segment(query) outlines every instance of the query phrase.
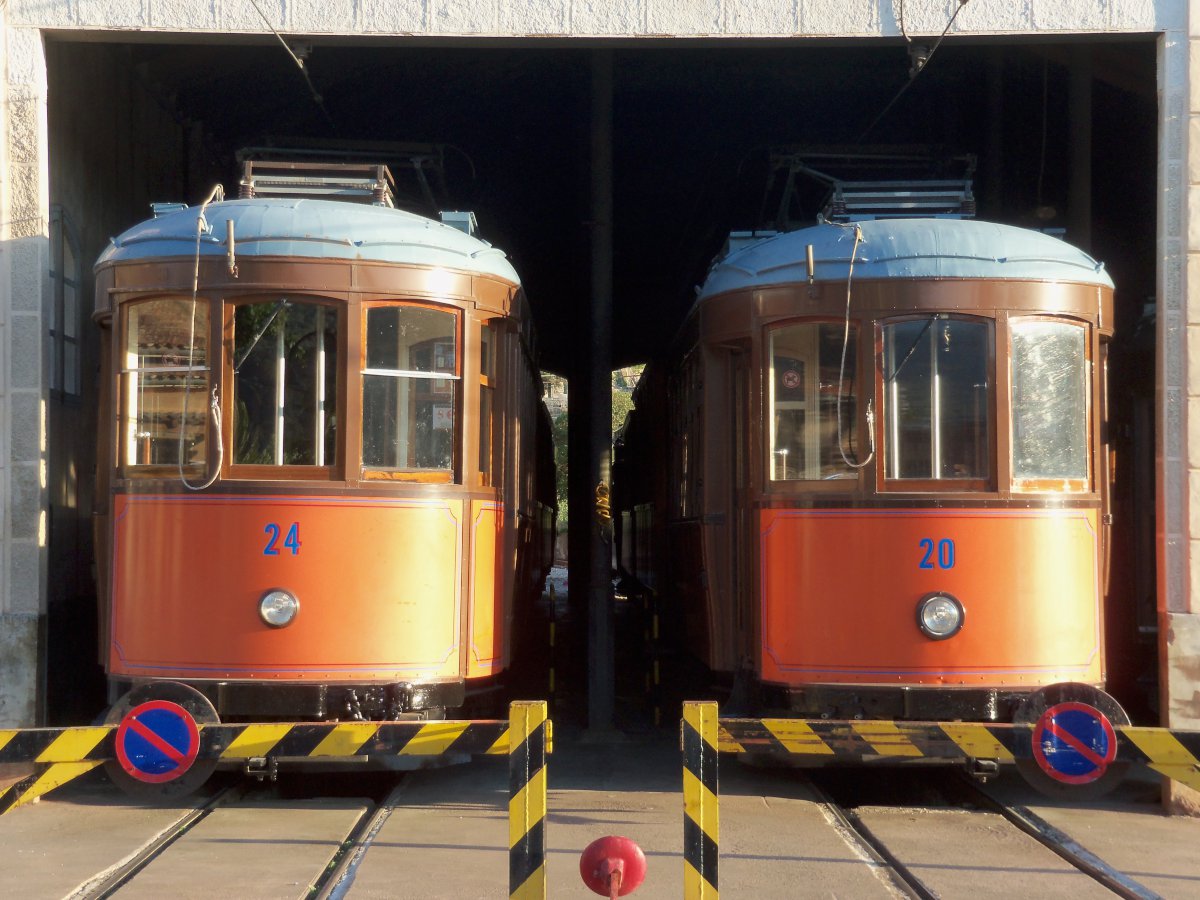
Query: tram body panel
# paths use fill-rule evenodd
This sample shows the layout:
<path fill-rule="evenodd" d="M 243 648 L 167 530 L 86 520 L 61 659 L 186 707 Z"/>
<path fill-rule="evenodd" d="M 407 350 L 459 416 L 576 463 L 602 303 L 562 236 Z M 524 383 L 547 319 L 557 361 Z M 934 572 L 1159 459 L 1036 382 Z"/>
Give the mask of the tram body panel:
<path fill-rule="evenodd" d="M 789 686 L 804 683 L 891 683 L 1017 687 L 1063 681 L 1102 682 L 1096 510 L 767 510 L 761 511 L 762 648 L 760 678 Z M 955 596 L 965 608 L 965 627 L 950 640 L 930 641 L 915 626 L 917 603 L 933 591 Z"/>
<path fill-rule="evenodd" d="M 498 503 L 473 501 L 470 520 L 472 561 L 469 611 L 470 643 L 467 659 L 467 678 L 489 676 L 496 667 L 505 663 L 502 637 L 505 624 L 504 585 L 508 575 L 502 566 L 504 533 L 504 510 Z"/>
<path fill-rule="evenodd" d="M 219 714 L 254 719 L 435 717 L 479 698 L 485 706 L 499 696 L 513 659 L 514 622 L 533 602 L 550 565 L 541 529 L 553 530 L 553 472 L 530 311 L 515 271 L 500 250 L 454 228 L 400 210 L 321 199 L 251 198 L 169 209 L 117 236 L 96 265 L 96 318 L 106 338 L 102 491 L 107 500 L 97 518 L 97 550 L 103 554 L 101 653 L 114 699 L 120 690 L 176 681 L 201 689 Z M 230 222 L 224 243 L 206 232 L 206 222 Z M 270 625 L 275 601 L 292 610 L 299 610 Z"/>
<path fill-rule="evenodd" d="M 460 502 L 371 498 L 238 497 L 150 497 L 118 495 L 115 499 L 112 639 L 109 662 L 113 675 L 163 677 L 362 681 L 459 676 L 463 520 Z M 301 606 L 293 623 L 279 629 L 265 624 L 257 612 L 261 596 L 273 588 L 294 592 Z M 497 638 L 490 627 L 485 634 L 490 642 Z"/>

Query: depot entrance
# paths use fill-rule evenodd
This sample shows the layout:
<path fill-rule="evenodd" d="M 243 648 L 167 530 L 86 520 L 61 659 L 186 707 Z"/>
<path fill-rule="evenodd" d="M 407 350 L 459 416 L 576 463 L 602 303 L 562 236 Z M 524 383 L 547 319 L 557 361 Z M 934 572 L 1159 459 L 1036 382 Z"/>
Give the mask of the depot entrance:
<path fill-rule="evenodd" d="M 591 418 L 609 419 L 587 387 L 591 374 L 649 360 L 674 332 L 729 231 L 773 226 L 780 216 L 780 173 L 771 161 L 783 149 L 898 150 L 972 156 L 978 217 L 1053 231 L 1105 263 L 1117 285 L 1116 332 L 1110 364 L 1115 519 L 1107 611 L 1111 690 L 1136 719 L 1155 718 L 1154 355 L 1157 120 L 1156 45 L 1151 38 L 1098 42 L 962 41 L 949 44 L 647 41 L 610 44 L 351 42 L 261 39 L 255 42 L 130 42 L 127 35 L 92 34 L 87 42 L 53 39 L 47 44 L 54 321 L 50 418 L 50 597 L 45 674 L 50 722 L 86 722 L 103 704 L 103 678 L 95 648 L 106 627 L 96 614 L 90 517 L 93 500 L 96 334 L 90 324 L 91 266 L 110 236 L 147 217 L 151 201 L 200 202 L 214 183 L 237 184 L 240 153 L 250 150 L 369 156 L 394 167 L 400 206 L 430 216 L 444 209 L 474 211 L 482 237 L 506 251 L 523 279 L 537 320 L 543 369 L 569 378 L 572 386 L 571 601 L 595 621 L 596 548 L 590 526 L 597 450 Z M 612 657 L 605 649 L 579 670 L 573 690 L 586 697 L 589 679 L 612 682 Z M 611 349 L 593 352 L 597 293 Z M 581 627 L 570 637 L 581 649 L 612 638 Z M 814 200 L 800 191 L 790 213 L 816 215 Z M 597 269 L 611 273 L 611 284 L 596 286 Z M 597 200 L 598 192 L 611 196 L 611 216 Z"/>

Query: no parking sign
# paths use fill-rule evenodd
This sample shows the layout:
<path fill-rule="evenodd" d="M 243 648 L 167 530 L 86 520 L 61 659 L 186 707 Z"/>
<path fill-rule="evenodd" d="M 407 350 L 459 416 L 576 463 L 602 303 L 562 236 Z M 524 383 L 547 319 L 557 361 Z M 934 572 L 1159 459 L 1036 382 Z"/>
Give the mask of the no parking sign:
<path fill-rule="evenodd" d="M 1039 767 L 1051 778 L 1065 784 L 1088 784 L 1102 777 L 1116 757 L 1117 739 L 1112 724 L 1104 714 L 1092 706 L 1078 702 L 1065 702 L 1049 707 L 1039 718 L 1032 734 L 1032 753 Z"/>
<path fill-rule="evenodd" d="M 190 713 L 180 705 L 166 700 L 151 700 L 135 706 L 122 719 L 115 735 L 115 754 L 121 766 L 132 778 L 145 783 L 165 783 L 179 778 L 191 768 L 199 749 L 199 732 L 195 721 Z"/>

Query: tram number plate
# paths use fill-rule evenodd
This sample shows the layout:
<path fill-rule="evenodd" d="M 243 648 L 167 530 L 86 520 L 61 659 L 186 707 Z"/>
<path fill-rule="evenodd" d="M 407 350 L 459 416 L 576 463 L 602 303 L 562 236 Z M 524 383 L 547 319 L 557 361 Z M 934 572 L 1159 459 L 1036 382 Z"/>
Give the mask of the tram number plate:
<path fill-rule="evenodd" d="M 267 541 L 263 551 L 263 556 L 280 556 L 280 535 L 284 533 L 282 527 L 275 523 L 268 523 L 263 530 L 267 536 Z M 299 522 L 293 522 L 287 530 L 282 542 L 282 547 L 290 551 L 292 555 L 299 555 L 301 544 L 299 536 Z"/>
<path fill-rule="evenodd" d="M 954 567 L 956 558 L 954 541 L 945 537 L 935 542 L 933 538 L 924 538 L 919 541 L 919 547 L 922 553 L 918 566 L 921 569 L 939 569 L 948 570 Z"/>

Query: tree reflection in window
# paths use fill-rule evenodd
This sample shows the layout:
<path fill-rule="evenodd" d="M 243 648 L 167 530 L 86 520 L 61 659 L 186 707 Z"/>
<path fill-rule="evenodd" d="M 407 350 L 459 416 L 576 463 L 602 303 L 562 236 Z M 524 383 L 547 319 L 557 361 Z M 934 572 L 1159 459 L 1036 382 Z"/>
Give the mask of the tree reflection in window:
<path fill-rule="evenodd" d="M 335 409 L 338 343 L 336 310 L 319 304 L 288 299 L 239 305 L 234 313 L 234 464 L 264 465 L 327 466 L 336 462 L 336 420 Z"/>

